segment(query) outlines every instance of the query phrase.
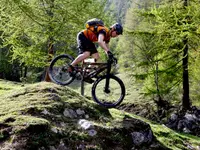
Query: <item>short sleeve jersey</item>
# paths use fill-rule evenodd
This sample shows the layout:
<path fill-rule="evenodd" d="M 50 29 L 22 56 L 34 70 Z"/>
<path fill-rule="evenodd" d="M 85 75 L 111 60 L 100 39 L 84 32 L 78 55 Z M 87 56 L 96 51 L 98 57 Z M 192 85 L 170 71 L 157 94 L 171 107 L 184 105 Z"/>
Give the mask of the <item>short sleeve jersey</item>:
<path fill-rule="evenodd" d="M 109 29 L 105 27 L 99 26 L 97 32 L 96 33 L 93 31 L 89 29 L 87 29 L 83 30 L 83 32 L 86 37 L 87 38 L 92 42 L 97 42 L 98 40 L 99 33 L 100 34 L 104 34 L 104 41 L 107 43 L 109 43 L 110 39 Z"/>

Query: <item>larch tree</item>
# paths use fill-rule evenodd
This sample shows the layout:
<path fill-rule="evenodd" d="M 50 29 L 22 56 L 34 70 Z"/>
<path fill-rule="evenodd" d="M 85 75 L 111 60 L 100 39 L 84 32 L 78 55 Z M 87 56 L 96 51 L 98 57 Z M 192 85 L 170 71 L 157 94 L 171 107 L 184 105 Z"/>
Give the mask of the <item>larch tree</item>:
<path fill-rule="evenodd" d="M 175 93 L 179 94 L 178 92 L 181 88 L 181 80 L 182 82 L 182 107 L 185 109 L 189 109 L 191 105 L 189 94 L 189 78 L 191 62 L 189 59 L 190 54 L 197 50 L 199 47 L 199 26 L 200 16 L 198 12 L 198 8 L 200 7 L 199 1 L 193 0 L 188 1 L 178 0 L 173 1 L 164 1 L 159 4 L 157 3 L 149 9 L 144 11 L 138 11 L 139 18 L 145 19 L 142 21 L 140 21 L 140 27 L 147 23 L 148 27 L 142 29 L 144 30 L 139 30 L 135 28 L 130 31 L 133 35 L 139 39 L 135 40 L 140 42 L 137 47 L 143 48 L 143 51 L 138 51 L 137 58 L 142 58 L 138 56 L 147 56 L 146 59 L 137 59 L 135 64 L 138 63 L 137 67 L 146 68 L 146 75 L 144 80 L 146 84 L 144 84 L 145 88 L 148 90 L 149 94 L 153 94 L 162 95 L 166 98 L 168 98 L 164 95 L 169 95 L 169 93 Z M 142 43 L 146 37 L 151 37 L 152 40 L 146 43 L 146 48 L 144 43 Z M 151 82 L 154 80 L 155 82 Z"/>
<path fill-rule="evenodd" d="M 53 55 L 62 53 L 68 53 L 74 55 L 76 54 L 76 34 L 84 28 L 84 23 L 89 19 L 96 17 L 106 20 L 107 15 L 104 11 L 104 6 L 105 2 L 94 0 L 48 0 L 0 0 L 1 5 L 0 7 L 1 15 L 0 13 L 1 20 L 0 27 L 2 42 L 2 47 L 7 47 L 12 55 L 12 60 L 18 60 L 20 63 L 30 67 L 48 67 L 50 61 Z"/>

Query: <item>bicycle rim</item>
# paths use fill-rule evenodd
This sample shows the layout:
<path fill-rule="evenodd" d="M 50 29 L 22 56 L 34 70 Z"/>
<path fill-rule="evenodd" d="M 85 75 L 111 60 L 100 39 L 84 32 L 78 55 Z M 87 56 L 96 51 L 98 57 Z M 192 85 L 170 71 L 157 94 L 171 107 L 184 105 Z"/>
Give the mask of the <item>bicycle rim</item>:
<path fill-rule="evenodd" d="M 51 80 L 58 84 L 63 85 L 67 85 L 71 83 L 74 79 L 76 77 L 69 75 L 71 74 L 67 71 L 69 66 L 73 60 L 73 58 L 72 57 L 65 54 L 64 55 L 60 55 L 54 58 L 51 63 L 49 69 L 49 73 Z"/>
<path fill-rule="evenodd" d="M 94 101 L 103 106 L 109 108 L 115 107 L 120 104 L 123 100 L 125 95 L 125 87 L 122 81 L 118 77 L 111 75 L 110 76 L 110 81 L 109 88 L 109 92 L 105 92 L 105 90 L 106 76 L 100 77 L 102 78 L 97 79 L 93 85 L 92 90 L 92 96 L 94 100 Z"/>

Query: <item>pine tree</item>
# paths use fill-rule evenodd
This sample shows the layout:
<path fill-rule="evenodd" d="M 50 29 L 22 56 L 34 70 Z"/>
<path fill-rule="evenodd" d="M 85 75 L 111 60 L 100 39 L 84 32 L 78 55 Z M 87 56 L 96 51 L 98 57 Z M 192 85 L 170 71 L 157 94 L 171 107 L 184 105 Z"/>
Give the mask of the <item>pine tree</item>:
<path fill-rule="evenodd" d="M 182 97 L 183 95 L 182 104 L 183 108 L 188 109 L 190 108 L 189 87 L 189 68 L 190 64 L 188 59 L 190 55 L 188 55 L 199 47 L 199 41 L 197 40 L 199 37 L 198 28 L 199 30 L 199 13 L 198 15 L 199 2 L 195 0 L 188 1 L 177 0 L 175 1 L 166 1 L 161 3 L 160 5 L 156 4 L 148 10 L 142 11 L 140 9 L 139 14 L 140 19 L 139 23 L 140 28 L 129 28 L 130 32 L 134 38 L 135 47 L 134 50 L 137 55 L 135 60 L 133 61 L 138 67 L 142 68 L 144 73 L 143 74 L 146 92 L 152 95 L 156 94 L 158 97 L 161 96 L 167 98 L 166 95 L 175 95 L 172 93 L 178 93 L 182 81 L 183 92 Z M 145 28 L 141 28 L 146 24 Z M 139 74 L 141 75 L 141 70 Z M 140 51 L 136 50 L 139 49 Z"/>
<path fill-rule="evenodd" d="M 47 1 L 45 0 L 33 0 L 29 1 L 17 0 L 0 0 L 1 4 L 0 9 L 1 13 L 0 16 L 2 18 L 0 24 L 0 31 L 2 31 L 2 47 L 7 47 L 12 55 L 12 60 L 18 60 L 20 63 L 30 67 L 44 67 L 49 65 L 49 61 L 56 52 L 57 54 L 64 53 L 68 53 L 73 55 L 77 55 L 76 44 L 76 34 L 84 28 L 84 23 L 89 19 L 96 17 L 103 19 L 107 15 L 104 12 L 104 6 L 105 2 L 103 0 L 103 3 L 96 0 L 75 0 L 77 1 L 69 0 L 51 0 Z"/>

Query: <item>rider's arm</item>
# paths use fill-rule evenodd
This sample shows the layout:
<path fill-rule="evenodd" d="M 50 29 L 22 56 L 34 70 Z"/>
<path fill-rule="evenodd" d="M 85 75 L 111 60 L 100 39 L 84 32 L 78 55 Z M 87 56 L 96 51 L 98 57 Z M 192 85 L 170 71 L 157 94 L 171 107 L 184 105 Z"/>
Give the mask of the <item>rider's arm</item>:
<path fill-rule="evenodd" d="M 104 38 L 104 34 L 99 34 L 98 39 L 98 43 L 100 47 L 104 49 L 106 53 L 109 51 L 110 51 L 108 44 L 109 43 L 105 43 Z"/>
<path fill-rule="evenodd" d="M 110 52 L 109 44 L 105 42 L 105 44 L 109 50 Z"/>

